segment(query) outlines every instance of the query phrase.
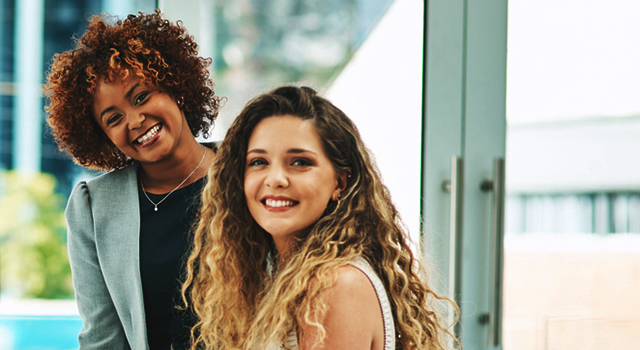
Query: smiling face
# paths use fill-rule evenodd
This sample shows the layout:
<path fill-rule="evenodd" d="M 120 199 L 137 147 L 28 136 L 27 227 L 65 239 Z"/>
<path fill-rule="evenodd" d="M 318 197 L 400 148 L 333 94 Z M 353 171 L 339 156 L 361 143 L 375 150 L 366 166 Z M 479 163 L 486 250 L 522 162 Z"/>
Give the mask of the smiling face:
<path fill-rule="evenodd" d="M 247 149 L 244 189 L 249 211 L 258 224 L 272 236 L 279 254 L 283 255 L 290 249 L 292 240 L 296 237 L 301 237 L 303 231 L 320 218 L 330 200 L 336 199 L 345 186 L 346 175 L 338 176 L 325 153 L 320 139 L 312 122 L 293 116 L 276 116 L 267 118 L 258 123 L 250 138 Z"/>
<path fill-rule="evenodd" d="M 93 115 L 98 124 L 116 147 L 126 155 L 143 163 L 151 163 L 164 159 L 173 152 L 179 143 L 191 134 L 184 115 L 173 98 L 156 87 L 142 85 L 134 74 L 130 74 L 123 80 L 123 76 L 116 76 L 113 82 L 108 83 L 101 80 L 94 95 L 94 102 L 92 108 Z"/>

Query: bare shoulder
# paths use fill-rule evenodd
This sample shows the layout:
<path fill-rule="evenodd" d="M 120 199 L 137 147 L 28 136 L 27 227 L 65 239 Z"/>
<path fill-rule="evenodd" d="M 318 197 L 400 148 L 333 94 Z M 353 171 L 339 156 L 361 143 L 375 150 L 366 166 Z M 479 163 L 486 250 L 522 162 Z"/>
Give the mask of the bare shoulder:
<path fill-rule="evenodd" d="M 337 277 L 336 281 L 332 287 L 332 293 L 344 293 L 348 295 L 352 295 L 352 293 L 363 294 L 370 294 L 371 291 L 375 297 L 375 290 L 371 282 L 364 272 L 352 265 L 347 265 L 337 268 Z"/>
<path fill-rule="evenodd" d="M 382 324 L 382 312 L 380 308 L 380 304 L 374 286 L 365 273 L 356 267 L 351 265 L 346 265 L 337 269 L 337 278 L 330 290 L 328 294 L 328 304 L 330 313 L 338 313 L 353 320 L 356 316 L 361 319 L 357 322 L 376 324 Z"/>
<path fill-rule="evenodd" d="M 338 268 L 336 280 L 326 293 L 326 302 L 328 310 L 322 323 L 326 331 L 326 337 L 321 345 L 314 343 L 316 333 L 314 327 L 302 329 L 301 350 L 340 349 L 366 350 L 378 349 L 384 336 L 382 314 L 375 290 L 369 278 L 359 269 L 349 264 Z"/>

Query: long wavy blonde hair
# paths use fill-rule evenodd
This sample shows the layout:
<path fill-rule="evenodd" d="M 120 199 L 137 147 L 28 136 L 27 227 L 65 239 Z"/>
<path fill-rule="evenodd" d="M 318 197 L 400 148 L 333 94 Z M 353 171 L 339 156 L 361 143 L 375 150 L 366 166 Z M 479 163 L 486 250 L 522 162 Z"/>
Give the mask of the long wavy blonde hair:
<path fill-rule="evenodd" d="M 192 349 L 261 349 L 272 343 L 284 345 L 287 335 L 302 325 L 313 325 L 319 328 L 320 342 L 326 335 L 321 323 L 328 307 L 320 296 L 336 281 L 336 269 L 357 257 L 365 258 L 382 280 L 390 300 L 394 317 L 397 349 L 445 349 L 453 338 L 436 304 L 447 301 L 457 313 L 455 304 L 438 295 L 428 286 L 426 273 L 409 248 L 407 231 L 401 222 L 387 189 L 382 183 L 379 173 L 354 124 L 343 112 L 310 88 L 285 86 L 260 96 L 249 102 L 230 128 L 218 152 L 202 197 L 203 204 L 187 266 L 186 276 L 182 290 L 184 303 L 195 312 L 198 319 L 192 331 Z M 347 186 L 339 202 L 331 201 L 320 219 L 311 226 L 287 259 L 279 259 L 271 236 L 255 222 L 248 210 L 244 192 L 244 176 L 248 141 L 256 125 L 266 117 L 292 115 L 312 122 L 322 141 L 325 152 L 337 173 L 350 172 Z"/>

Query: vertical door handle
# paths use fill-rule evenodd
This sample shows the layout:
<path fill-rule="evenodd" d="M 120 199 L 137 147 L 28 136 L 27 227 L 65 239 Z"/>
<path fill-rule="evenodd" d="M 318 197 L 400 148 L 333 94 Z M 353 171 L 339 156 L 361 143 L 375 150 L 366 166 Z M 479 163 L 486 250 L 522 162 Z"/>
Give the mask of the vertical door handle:
<path fill-rule="evenodd" d="M 495 158 L 493 166 L 493 178 L 490 180 L 484 180 L 481 184 L 482 191 L 492 191 L 492 217 L 491 221 L 492 237 L 491 236 L 492 243 L 490 279 L 490 298 L 489 303 L 490 307 L 489 326 L 489 347 L 500 347 L 502 338 L 502 317 L 503 275 L 504 253 L 503 247 L 504 237 L 504 211 L 505 189 L 505 171 L 504 158 Z"/>
<path fill-rule="evenodd" d="M 460 307 L 462 268 L 462 232 L 463 210 L 463 192 L 464 166 L 463 157 L 453 156 L 451 160 L 451 180 L 444 181 L 442 186 L 443 190 L 450 193 L 450 200 L 449 245 L 449 271 L 448 278 L 449 298 L 455 301 Z M 454 333 L 459 336 L 459 331 L 460 323 L 458 322 L 454 327 Z"/>

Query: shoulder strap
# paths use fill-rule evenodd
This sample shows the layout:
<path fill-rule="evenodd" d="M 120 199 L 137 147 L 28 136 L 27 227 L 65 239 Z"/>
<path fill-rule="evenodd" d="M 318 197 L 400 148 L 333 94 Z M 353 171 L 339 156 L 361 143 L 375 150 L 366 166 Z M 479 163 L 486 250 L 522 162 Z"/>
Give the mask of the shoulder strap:
<path fill-rule="evenodd" d="M 384 328 L 384 350 L 395 350 L 395 329 L 393 317 L 390 304 L 387 293 L 381 280 L 365 259 L 359 257 L 349 262 L 349 264 L 359 269 L 368 277 L 374 288 L 378 298 L 383 316 Z"/>

